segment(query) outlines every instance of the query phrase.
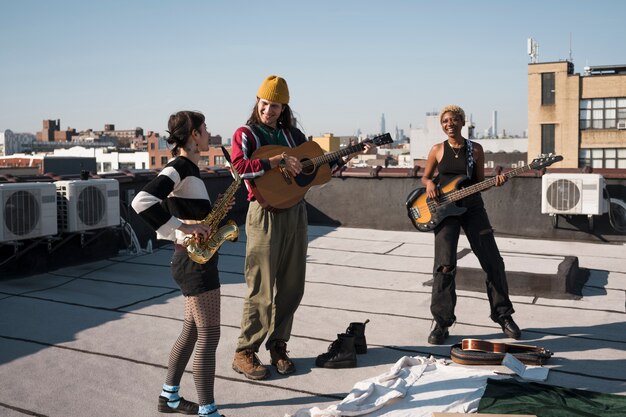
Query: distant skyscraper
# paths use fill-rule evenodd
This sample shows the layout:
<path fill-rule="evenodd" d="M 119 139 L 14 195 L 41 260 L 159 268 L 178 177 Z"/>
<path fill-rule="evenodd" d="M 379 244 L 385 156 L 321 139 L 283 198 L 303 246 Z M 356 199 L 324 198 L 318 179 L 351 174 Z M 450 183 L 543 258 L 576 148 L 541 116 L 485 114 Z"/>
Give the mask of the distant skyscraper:
<path fill-rule="evenodd" d="M 494 110 L 493 112 L 492 121 L 492 135 L 494 138 L 498 138 L 497 118 L 497 111 Z"/>
<path fill-rule="evenodd" d="M 383 134 L 386 132 L 385 117 L 383 112 L 381 119 L 381 128 L 380 133 Z"/>

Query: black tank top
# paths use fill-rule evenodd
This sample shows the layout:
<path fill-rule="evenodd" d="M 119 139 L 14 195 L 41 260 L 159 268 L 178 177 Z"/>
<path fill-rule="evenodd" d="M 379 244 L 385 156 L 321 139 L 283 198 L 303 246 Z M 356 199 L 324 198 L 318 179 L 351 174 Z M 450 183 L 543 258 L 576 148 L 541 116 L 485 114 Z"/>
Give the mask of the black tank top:
<path fill-rule="evenodd" d="M 445 184 L 458 175 L 467 175 L 467 148 L 464 144 L 455 154 L 456 149 L 452 149 L 447 140 L 443 142 L 444 151 L 443 156 L 437 167 L 439 174 L 439 184 L 445 185 Z"/>

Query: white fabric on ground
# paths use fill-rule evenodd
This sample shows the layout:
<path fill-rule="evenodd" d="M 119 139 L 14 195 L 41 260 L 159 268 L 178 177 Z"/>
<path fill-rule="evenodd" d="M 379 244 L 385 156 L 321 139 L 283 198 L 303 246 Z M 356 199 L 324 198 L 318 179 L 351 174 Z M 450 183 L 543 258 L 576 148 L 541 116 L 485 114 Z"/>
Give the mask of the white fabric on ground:
<path fill-rule="evenodd" d="M 330 417 L 367 415 L 371 417 L 431 417 L 433 412 L 459 412 L 468 413 L 475 412 L 486 387 L 487 378 L 507 378 L 504 376 L 496 375 L 494 371 L 460 366 L 456 365 L 448 366 L 444 360 L 419 356 L 411 357 L 405 356 L 396 362 L 389 371 L 381 375 L 356 383 L 350 393 L 339 403 L 323 409 L 316 407 L 298 410 L 295 414 L 285 417 Z"/>

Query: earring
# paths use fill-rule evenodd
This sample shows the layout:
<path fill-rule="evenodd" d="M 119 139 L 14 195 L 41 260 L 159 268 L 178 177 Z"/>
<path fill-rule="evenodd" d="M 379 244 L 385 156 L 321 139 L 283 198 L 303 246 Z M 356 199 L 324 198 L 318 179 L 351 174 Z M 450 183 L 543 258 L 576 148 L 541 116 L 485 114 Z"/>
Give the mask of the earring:
<path fill-rule="evenodd" d="M 195 153 L 200 153 L 199 148 L 199 146 L 197 142 L 196 141 L 195 148 Z"/>

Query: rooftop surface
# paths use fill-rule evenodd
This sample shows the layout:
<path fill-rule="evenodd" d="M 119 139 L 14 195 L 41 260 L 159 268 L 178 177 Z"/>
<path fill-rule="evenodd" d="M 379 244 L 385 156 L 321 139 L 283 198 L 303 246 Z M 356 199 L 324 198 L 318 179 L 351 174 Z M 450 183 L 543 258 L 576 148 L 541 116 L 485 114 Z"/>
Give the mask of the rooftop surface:
<path fill-rule="evenodd" d="M 123 254 L 111 259 L 68 267 L 37 276 L 0 280 L 0 416 L 156 416 L 157 395 L 164 380 L 168 355 L 182 325 L 184 299 L 170 276 L 169 265 L 172 249 L 170 244 L 151 253 Z M 358 381 L 384 373 L 402 356 L 430 356 L 449 358 L 451 345 L 429 346 L 426 341 L 431 327 L 430 288 L 423 284 L 431 278 L 434 235 L 426 233 L 310 226 L 306 291 L 295 320 L 288 347 L 298 372 L 285 378 L 273 371 L 270 379 L 255 383 L 232 371 L 231 364 L 239 330 L 245 286 L 243 272 L 246 234 L 242 231 L 238 243 L 225 242 L 220 251 L 222 331 L 217 356 L 216 402 L 227 417 L 280 416 L 313 406 L 323 408 L 339 402 Z M 563 256 L 577 256 L 581 267 L 591 271 L 581 299 L 559 299 L 512 295 L 516 320 L 524 332 L 520 342 L 542 346 L 555 353 L 546 366 L 551 369 L 546 384 L 626 395 L 626 245 L 537 240 L 497 237 L 500 250 L 509 271 L 553 274 Z M 487 297 L 483 292 L 458 291 L 457 322 L 451 329 L 450 344 L 469 338 L 510 342 L 490 319 Z M 369 319 L 366 331 L 369 353 L 358 356 L 357 368 L 336 370 L 315 368 L 314 360 L 352 322 L 362 322 Z M 181 394 L 192 401 L 196 398 L 190 364 L 181 384 Z M 475 263 L 472 254 L 461 259 L 459 265 Z M 259 355 L 263 363 L 269 363 L 269 353 L 263 349 Z M 469 247 L 465 237 L 461 237 L 459 252 Z M 499 366 L 486 366 L 490 369 L 507 370 Z"/>

